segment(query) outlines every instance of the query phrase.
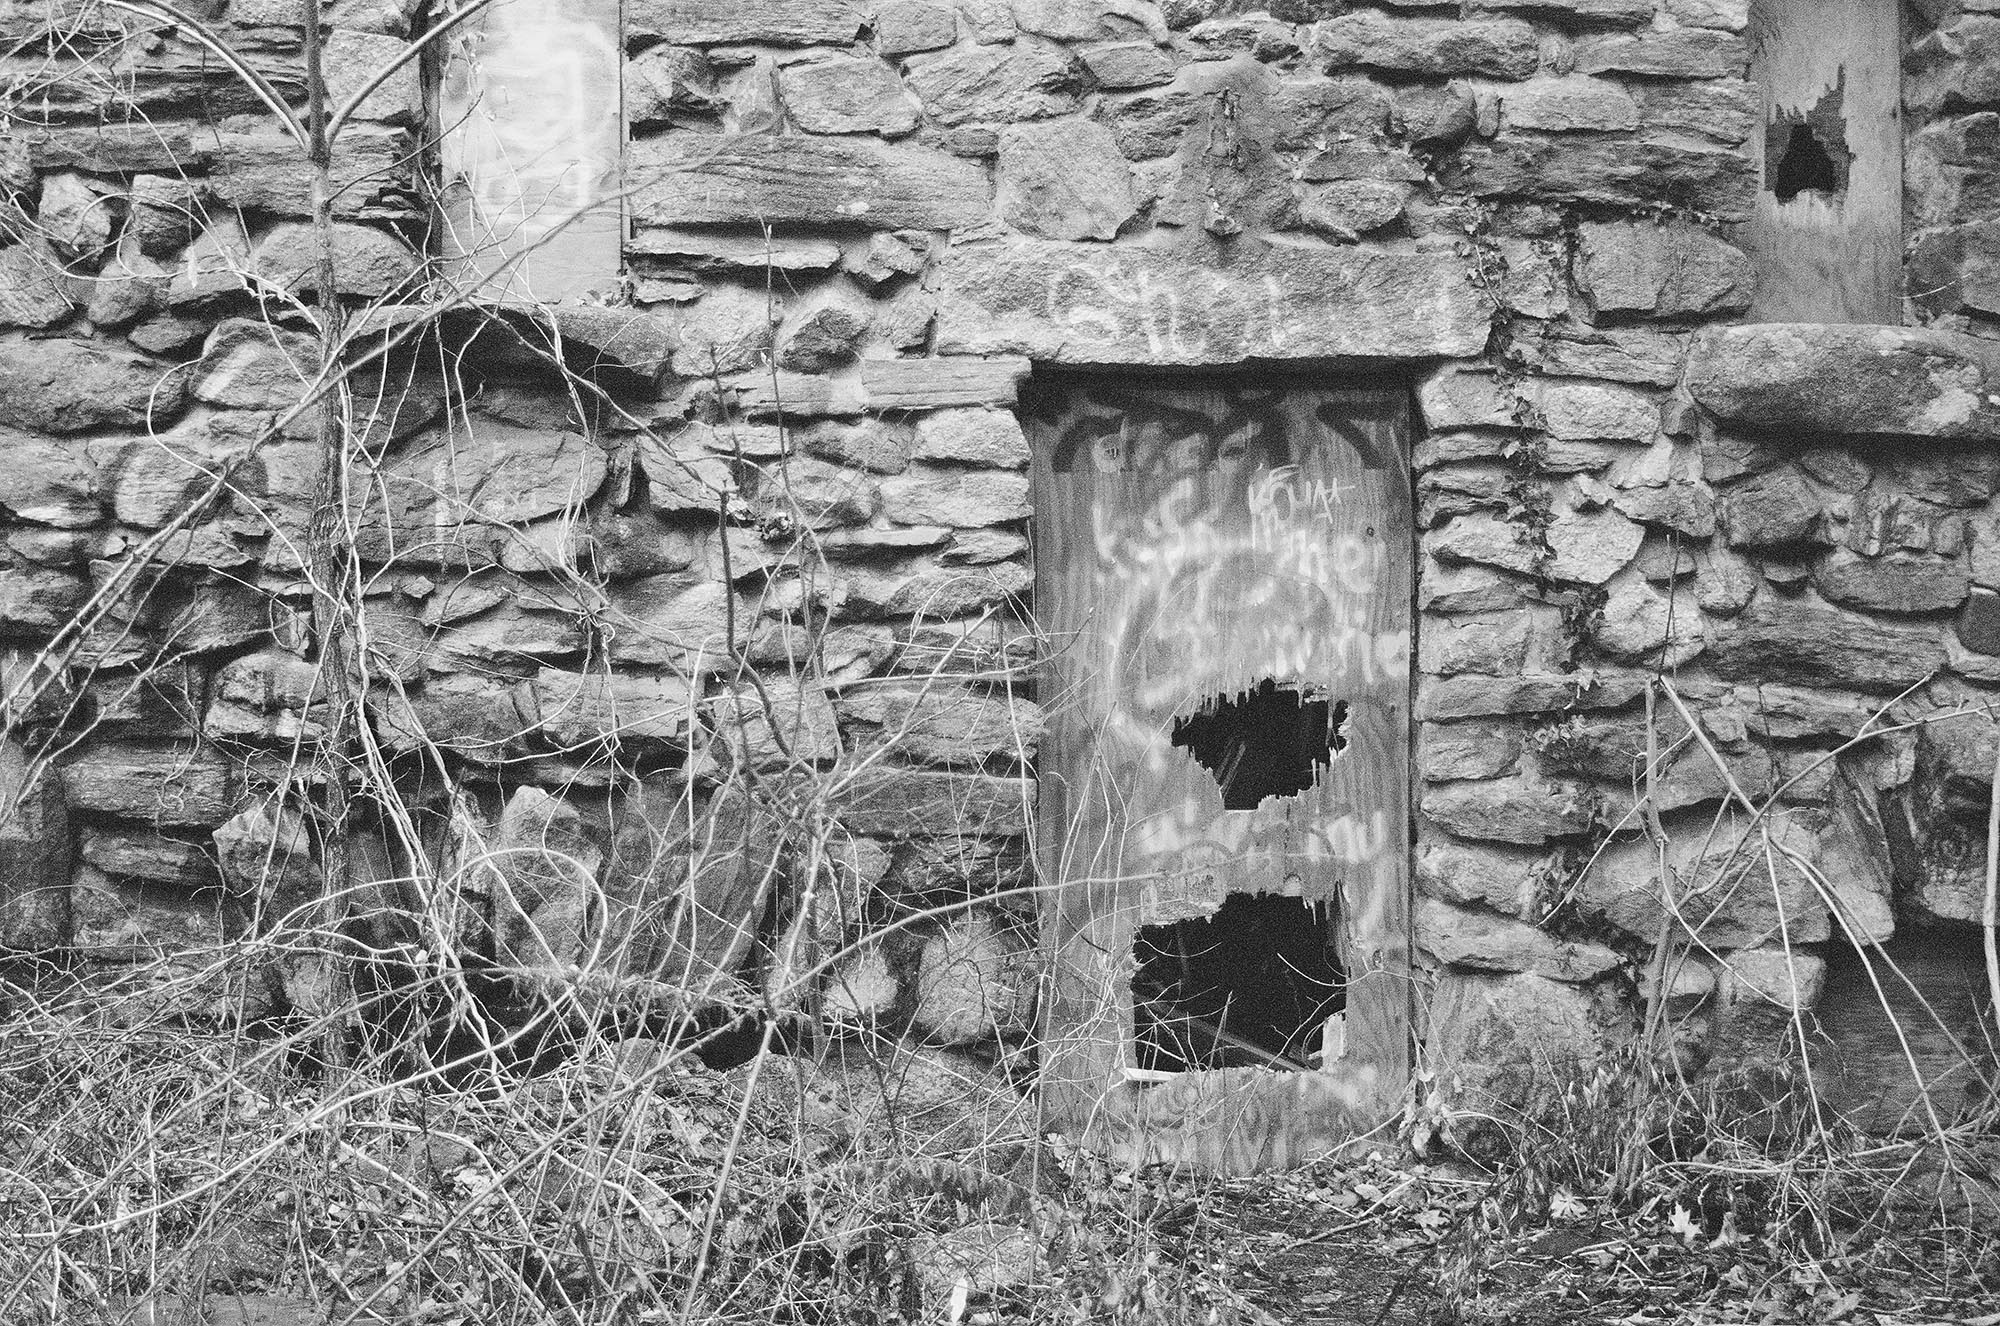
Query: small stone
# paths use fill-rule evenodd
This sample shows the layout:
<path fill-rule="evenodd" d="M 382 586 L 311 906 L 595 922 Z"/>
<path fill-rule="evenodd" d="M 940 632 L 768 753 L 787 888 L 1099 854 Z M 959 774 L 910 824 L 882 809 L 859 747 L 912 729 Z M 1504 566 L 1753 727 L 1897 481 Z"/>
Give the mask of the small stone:
<path fill-rule="evenodd" d="M 1440 87 L 1421 87 L 1400 90 L 1394 104 L 1392 127 L 1405 142 L 1432 151 L 1448 150 L 1464 142 L 1474 131 L 1476 116 L 1475 98 L 1470 84 L 1455 79 Z"/>
<path fill-rule="evenodd" d="M 1536 394 L 1547 432 L 1554 438 L 1564 440 L 1613 440 L 1651 442 L 1659 432 L 1659 404 L 1655 394 L 1626 385 L 1562 380 L 1544 380 Z"/>
<path fill-rule="evenodd" d="M 1956 621 L 1957 640 L 1966 648 L 1983 655 L 2000 656 L 2000 594 L 1983 588 L 1971 591 Z"/>
<path fill-rule="evenodd" d="M 861 343 L 869 331 L 870 319 L 866 311 L 830 303 L 804 315 L 787 327 L 777 357 L 778 366 L 788 370 L 811 373 L 827 372 L 858 357 Z"/>
<path fill-rule="evenodd" d="M 61 780 L 48 770 L 31 781 L 36 768 L 18 741 L 0 742 L 0 796 L 12 812 L 0 820 L 0 954 L 43 953 L 67 944 L 70 927 L 71 838 Z"/>
<path fill-rule="evenodd" d="M 1535 926 L 1489 913 L 1457 907 L 1434 898 L 1419 901 L 1413 920 L 1417 945 L 1439 960 L 1460 968 L 1489 973 L 1530 972 L 1559 981 L 1586 982 L 1620 965 L 1619 955 L 1602 945 L 1557 940 Z"/>
<path fill-rule="evenodd" d="M 889 519 L 909 524 L 978 527 L 1026 519 L 1031 513 L 1029 482 L 1025 475 L 920 464 L 882 483 L 883 512 Z"/>
<path fill-rule="evenodd" d="M 1422 18 L 1395 18 L 1366 9 L 1325 20 L 1315 26 L 1310 56 L 1328 71 L 1357 66 L 1428 77 L 1479 75 L 1518 80 L 1531 75 L 1538 65 L 1538 41 L 1532 26 L 1517 20 L 1473 20 Z"/>
<path fill-rule="evenodd" d="M 816 421 L 796 432 L 800 446 L 805 452 L 839 464 L 882 474 L 895 474 L 907 469 L 912 452 L 912 436 L 907 426 L 876 419 L 868 419 L 853 423 L 833 420 Z"/>
<path fill-rule="evenodd" d="M 135 241 L 128 239 L 89 283 L 86 316 L 94 326 L 117 327 L 146 316 L 165 304 L 173 277 L 169 269 L 145 255 Z"/>
<path fill-rule="evenodd" d="M 251 319 L 232 319 L 220 324 L 207 340 L 191 389 L 199 400 L 232 408 L 282 410 L 296 404 L 319 367 L 318 346 L 312 338 Z"/>
<path fill-rule="evenodd" d="M 1460 837 L 1525 845 L 1536 845 L 1588 831 L 1595 814 L 1589 789 L 1579 785 L 1555 784 L 1522 775 L 1504 779 L 1434 785 L 1426 789 L 1420 803 L 1425 816 Z"/>
<path fill-rule="evenodd" d="M 1725 489 L 1721 495 L 1720 525 L 1731 547 L 1774 548 L 1811 540 L 1819 530 L 1823 512 L 1820 498 L 1794 466 L 1784 465 Z"/>
<path fill-rule="evenodd" d="M 901 987 L 884 949 L 880 944 L 868 943 L 836 965 L 828 977 L 822 996 L 821 1014 L 835 1027 L 871 1028 L 888 1016 L 900 997 Z"/>
<path fill-rule="evenodd" d="M 110 246 L 118 218 L 117 211 L 122 201 L 109 186 L 68 171 L 43 177 L 37 215 L 37 229 L 60 251 L 72 258 L 88 262 L 98 257 Z"/>
<path fill-rule="evenodd" d="M 740 767 L 765 768 L 828 760 L 839 754 L 840 745 L 834 710 L 822 688 L 785 677 L 771 677 L 756 685 L 742 682 L 704 706 L 704 717 Z"/>
<path fill-rule="evenodd" d="M 908 66 L 907 85 L 922 103 L 926 115 L 939 125 L 952 126 L 970 123 L 1015 123 L 1069 113 L 1079 107 L 1078 81 L 1061 49 L 1045 43 L 1022 42 L 1006 47 L 981 46 L 961 47 L 940 55 L 916 57 Z"/>
<path fill-rule="evenodd" d="M 201 232 L 171 263 L 173 275 L 168 294 L 169 306 L 178 307 L 218 296 L 241 292 L 247 288 L 246 278 L 251 268 L 251 244 L 240 221 L 232 216 L 225 216 Z"/>
<path fill-rule="evenodd" d="M 1640 121 L 1639 107 L 1630 94 L 1615 82 L 1582 76 L 1538 78 L 1504 89 L 1498 99 L 1508 128 L 1551 132 L 1621 132 L 1636 129 Z"/>
<path fill-rule="evenodd" d="M 1026 762 L 1036 754 L 1046 725 L 1041 709 L 1029 700 L 1003 695 L 987 695 L 945 682 L 916 686 L 900 683 L 860 688 L 842 696 L 837 707 L 843 720 L 870 728 L 884 744 L 915 761 L 981 768 L 994 758 Z"/>
<path fill-rule="evenodd" d="M 981 911 L 952 923 L 924 943 L 919 956 L 914 1023 L 934 1044 L 957 1045 L 990 1040 L 1025 1030 L 1031 1020 L 1036 979 L 1032 947 L 1015 932 Z"/>
<path fill-rule="evenodd" d="M 489 852 L 479 864 L 493 895 L 495 953 L 503 964 L 528 968 L 574 963 L 583 949 L 585 927 L 596 896 L 595 878 L 604 858 L 604 849 L 587 834 L 580 812 L 567 801 L 536 787 L 517 788 L 503 809 Z"/>
<path fill-rule="evenodd" d="M 1360 236 L 1383 228 L 1399 218 L 1411 193 L 1410 185 L 1370 181 L 1345 181 L 1306 189 L 1300 197 L 1300 222 L 1303 227 L 1338 242 L 1352 243 Z"/>
<path fill-rule="evenodd" d="M 1663 669 L 1677 668 L 1700 654 L 1704 646 L 1703 616 L 1693 593 L 1680 590 L 1663 593 L 1646 580 L 1637 568 L 1630 568 L 1609 581 L 1607 598 L 1591 638 L 1610 656 Z"/>
<path fill-rule="evenodd" d="M 45 242 L 35 236 L 0 250 L 0 327 L 46 328 L 67 319 L 72 310 L 72 300 L 65 291 L 62 265 Z"/>
<path fill-rule="evenodd" d="M 1513 772 L 1518 765 L 1522 747 L 1519 733 L 1508 728 L 1482 723 L 1439 724 L 1428 723 L 1423 725 L 1418 745 L 1416 763 L 1420 777 L 1429 782 L 1493 778 Z"/>
<path fill-rule="evenodd" d="M 1663 318 L 1698 317 L 1748 308 L 1756 279 L 1749 260 L 1740 250 L 1695 225 L 1684 223 L 1613 222 L 1580 226 L 1578 283 L 1596 314 L 1642 313 Z"/>
<path fill-rule="evenodd" d="M 1122 42 L 1084 48 L 1078 54 L 1085 68 L 1100 87 L 1112 90 L 1126 90 L 1166 83 L 1173 79 L 1177 68 L 1171 54 L 1151 42 Z"/>
<path fill-rule="evenodd" d="M 1506 1117 L 1552 1103 L 1559 1083 L 1586 1066 L 1605 1048 L 1607 1038 L 1590 995 L 1580 988 L 1533 974 L 1493 975 L 1447 972 L 1438 980 L 1430 1001 L 1430 1034 L 1423 1047 L 1423 1071 L 1439 1106 Z"/>
<path fill-rule="evenodd" d="M 876 7 L 874 25 L 877 47 L 883 56 L 892 58 L 941 48 L 954 44 L 957 34 L 956 18 L 950 6 L 928 3 L 923 0 L 887 0 Z"/>
<path fill-rule="evenodd" d="M 1970 589 L 1968 562 L 1964 557 L 1942 557 L 1934 554 L 1893 552 L 1874 557 L 1863 556 L 1841 546 L 1824 554 L 1813 567 L 1812 580 L 1823 596 L 1831 602 L 1872 612 L 1919 613 L 1952 610 L 1965 602 Z"/>
<path fill-rule="evenodd" d="M 222 877 L 235 894 L 262 899 L 285 911 L 303 902 L 317 901 L 324 890 L 324 874 L 316 860 L 305 820 L 297 810 L 281 802 L 261 801 L 237 813 L 215 829 L 213 839 Z"/>
<path fill-rule="evenodd" d="M 417 257 L 400 239 L 376 227 L 336 222 L 331 231 L 335 288 L 338 294 L 378 300 L 403 290 L 416 276 L 421 265 Z M 254 275 L 284 290 L 300 293 L 318 293 L 320 239 L 311 225 L 294 223 L 276 226 L 255 244 L 249 266 Z"/>
<path fill-rule="evenodd" d="M 1710 657 L 1717 674 L 1724 678 L 1895 692 L 1920 682 L 1946 663 L 1941 632 L 1937 625 L 1893 622 L 1832 606 L 1812 595 L 1790 597 L 1767 591 L 1759 593 L 1736 617 L 1715 624 L 1710 633 Z"/>
<path fill-rule="evenodd" d="M 1058 240 L 1113 239 L 1120 227 L 1138 213 L 1131 172 L 1109 131 L 1093 121 L 1055 125 L 1013 125 L 1000 132 L 996 206 L 1001 219 L 1017 231 Z"/>
<path fill-rule="evenodd" d="M 922 416 L 917 423 L 914 445 L 908 454 L 918 460 L 939 460 L 996 468 L 1025 468 L 1031 459 L 1029 445 L 1016 415 L 1010 411 L 974 408 L 940 410 Z"/>
<path fill-rule="evenodd" d="M 1513 917 L 1532 918 L 1538 886 L 1556 867 L 1556 861 L 1546 851 L 1494 845 L 1465 843 L 1440 835 L 1427 835 L 1418 847 L 1415 870 L 1417 887 L 1422 894 L 1459 905 L 1486 907 Z"/>
<path fill-rule="evenodd" d="M 89 865 L 79 866 L 71 889 L 72 945 L 79 953 L 102 960 L 143 960 L 193 951 L 211 950 L 228 940 L 233 927 L 224 916 L 217 891 L 191 896 L 180 889 L 136 881 L 118 881 Z"/>
<path fill-rule="evenodd" d="M 1617 73 L 1666 78 L 1712 78 L 1742 75 L 1748 64 L 1748 47 L 1743 38 L 1732 32 L 1698 28 L 1666 29 L 1635 34 L 1605 34 L 1579 38 L 1574 44 L 1577 71 L 1586 74 Z"/>
<path fill-rule="evenodd" d="M 904 87 L 893 68 L 878 57 L 837 57 L 812 63 L 783 65 L 778 72 L 779 94 L 787 112 L 799 127 L 816 134 L 878 133 L 893 138 L 914 131 L 922 108 Z"/>
<path fill-rule="evenodd" d="M 654 124 L 667 122 L 676 115 L 699 117 L 719 114 L 727 102 L 718 93 L 714 70 L 704 52 L 689 47 L 665 44 L 650 48 L 626 63 L 625 69 L 625 114 L 633 124 Z"/>
<path fill-rule="evenodd" d="M 46 432 L 69 433 L 102 427 L 139 427 L 172 419 L 185 403 L 186 374 L 146 358 L 64 338 L 35 341 L 0 340 L 0 423 Z"/>

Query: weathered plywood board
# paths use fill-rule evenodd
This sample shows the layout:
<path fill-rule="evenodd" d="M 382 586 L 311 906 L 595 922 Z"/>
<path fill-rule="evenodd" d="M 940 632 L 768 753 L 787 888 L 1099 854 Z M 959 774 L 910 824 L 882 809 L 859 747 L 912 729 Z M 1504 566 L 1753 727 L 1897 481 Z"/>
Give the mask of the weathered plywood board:
<path fill-rule="evenodd" d="M 1752 77 L 1762 92 L 1763 114 L 1751 143 L 1762 181 L 1744 241 L 1757 269 L 1758 285 L 1750 316 L 1752 321 L 1902 324 L 1902 164 L 1900 110 L 1900 14 L 1897 0 L 1754 0 L 1751 17 Z M 1781 199 L 1801 178 L 1781 179 L 1780 158 L 1795 126 L 1838 140 L 1831 155 L 1846 181 L 1839 191 L 1808 188 Z"/>
<path fill-rule="evenodd" d="M 1293 1162 L 1371 1128 L 1396 1110 L 1408 1077 L 1408 777 L 1412 531 L 1405 394 L 1287 384 L 1193 388 L 1075 379 L 1034 385 L 1026 411 L 1035 448 L 1037 607 L 1050 638 L 1050 733 L 1042 754 L 1038 851 L 1045 880 L 1060 881 L 1044 919 L 1055 972 L 1044 1057 L 1044 1094 L 1057 1116 L 1130 1158 L 1181 1159 L 1233 1170 Z M 1132 945 L 1141 927 L 1213 913 L 1230 893 L 1277 894 L 1336 903 L 1342 963 L 1349 976 L 1346 1056 L 1319 1072 L 1204 1071 L 1145 1086 L 1130 1083 Z M 1249 690 L 1266 678 L 1347 703 L 1346 742 L 1310 789 L 1245 810 L 1226 810 L 1219 782 L 1171 739 L 1175 723 L 1210 698 Z"/>
<path fill-rule="evenodd" d="M 446 203 L 446 246 L 453 278 L 495 302 L 556 302 L 614 285 L 620 272 L 623 225 L 619 198 L 624 130 L 621 100 L 622 59 L 618 0 L 499 0 L 451 39 L 438 96 L 441 161 Z"/>

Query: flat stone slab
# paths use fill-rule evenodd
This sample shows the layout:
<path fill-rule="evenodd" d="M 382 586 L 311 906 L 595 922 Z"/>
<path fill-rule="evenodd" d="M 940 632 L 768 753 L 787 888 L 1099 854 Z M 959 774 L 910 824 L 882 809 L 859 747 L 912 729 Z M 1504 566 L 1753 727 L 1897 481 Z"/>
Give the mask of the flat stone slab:
<path fill-rule="evenodd" d="M 1491 305 L 1453 255 L 1392 253 L 1361 248 L 1271 247 L 1235 254 L 1227 265 L 1198 265 L 1184 251 L 1027 241 L 955 245 L 940 268 L 939 351 L 948 354 L 1024 354 L 1035 360 L 1069 363 L 1188 365 L 1317 358 L 1427 358 L 1477 355 L 1487 342 Z"/>
<path fill-rule="evenodd" d="M 1689 363 L 1688 386 L 1698 402 L 1721 422 L 1749 428 L 1856 435 L 1887 435 L 1980 441 L 2000 440 L 2000 343 L 1940 330 L 1864 325 L 1804 324 L 1754 324 L 1713 329 L 1698 338 Z"/>
<path fill-rule="evenodd" d="M 957 157 L 912 145 L 890 145 L 861 139 L 763 135 L 673 133 L 628 147 L 627 177 L 637 185 L 631 203 L 634 221 L 643 226 L 742 224 L 746 217 L 779 224 L 850 229 L 950 229 L 979 223 L 991 209 L 991 192 L 983 169 Z"/>

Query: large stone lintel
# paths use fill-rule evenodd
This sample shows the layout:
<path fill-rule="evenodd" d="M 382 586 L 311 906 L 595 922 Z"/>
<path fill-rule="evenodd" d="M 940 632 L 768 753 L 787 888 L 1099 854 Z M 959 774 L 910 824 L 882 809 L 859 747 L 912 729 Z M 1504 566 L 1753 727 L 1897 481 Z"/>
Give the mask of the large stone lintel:
<path fill-rule="evenodd" d="M 643 226 L 781 224 L 851 229 L 949 229 L 979 223 L 990 210 L 990 191 L 983 171 L 967 161 L 925 148 L 860 140 L 760 135 L 671 133 L 661 138 L 633 143 L 628 149 L 629 178 L 635 183 L 631 215 Z"/>
<path fill-rule="evenodd" d="M 1884 435 L 1980 441 L 2000 440 L 2000 343 L 1946 331 L 1888 326 L 1782 323 L 1715 328 L 1698 339 L 1689 364 L 1688 385 L 1696 400 L 1721 422 L 1747 429 L 1855 435 Z"/>
<path fill-rule="evenodd" d="M 1234 254 L 1224 265 L 1203 266 L 1177 251 L 1054 242 L 972 243 L 952 248 L 942 265 L 938 347 L 946 354 L 1012 353 L 1059 363 L 1190 365 L 1312 359 L 1415 359 L 1478 354 L 1487 342 L 1491 305 L 1455 256 L 1436 253 L 1392 253 L 1363 248 L 1257 248 Z"/>

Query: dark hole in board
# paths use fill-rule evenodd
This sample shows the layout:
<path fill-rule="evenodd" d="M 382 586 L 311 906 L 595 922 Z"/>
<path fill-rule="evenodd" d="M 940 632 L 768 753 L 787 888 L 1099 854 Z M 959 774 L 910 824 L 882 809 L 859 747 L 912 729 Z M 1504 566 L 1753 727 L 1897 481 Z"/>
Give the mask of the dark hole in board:
<path fill-rule="evenodd" d="M 1803 191 L 1819 191 L 1831 196 L 1838 194 L 1845 186 L 1839 164 L 1808 125 L 1790 125 L 1784 150 L 1778 160 L 1773 179 L 1773 191 L 1780 202 L 1789 202 Z"/>
<path fill-rule="evenodd" d="M 1333 905 L 1280 896 L 1232 894 L 1213 916 L 1142 928 L 1134 945 L 1135 1061 L 1139 1068 L 1173 1072 L 1247 1066 L 1304 1068 L 1318 1065 L 1310 1057 L 1321 1048 L 1325 1020 L 1345 1007 L 1344 975 L 1338 963 Z"/>
<path fill-rule="evenodd" d="M 1265 679 L 1247 692 L 1209 698 L 1195 714 L 1174 720 L 1171 744 L 1187 750 L 1221 785 L 1226 810 L 1253 810 L 1268 798 L 1294 796 L 1317 785 L 1318 775 L 1345 746 L 1346 701 L 1332 702 Z"/>

